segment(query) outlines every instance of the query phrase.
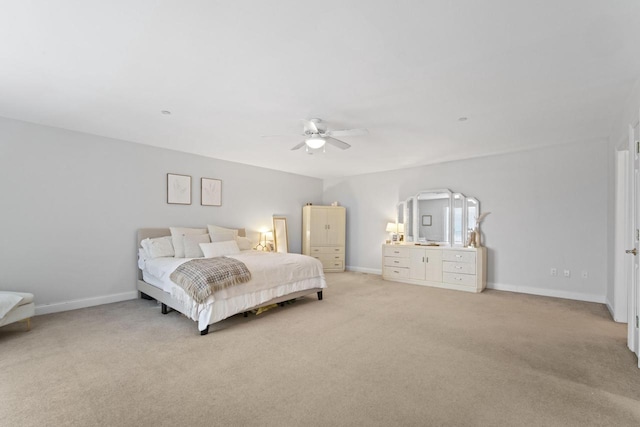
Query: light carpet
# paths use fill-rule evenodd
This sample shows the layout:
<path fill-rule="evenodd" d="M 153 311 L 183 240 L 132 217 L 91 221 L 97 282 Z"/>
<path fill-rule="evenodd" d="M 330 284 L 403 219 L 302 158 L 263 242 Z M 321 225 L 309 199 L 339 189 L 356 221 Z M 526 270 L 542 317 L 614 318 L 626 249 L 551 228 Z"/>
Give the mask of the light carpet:
<path fill-rule="evenodd" d="M 135 300 L 36 317 L 31 332 L 25 332 L 23 323 L 0 328 L 0 426 L 375 426 L 636 426 L 640 425 L 640 373 L 635 356 L 626 348 L 626 325 L 613 323 L 604 305 L 488 290 L 475 294 L 382 281 L 380 276 L 357 273 L 327 274 L 328 286 L 322 302 L 311 296 L 247 319 L 238 315 L 212 326 L 209 335 L 200 337 L 195 323 L 174 312 L 163 316 L 155 301 Z"/>

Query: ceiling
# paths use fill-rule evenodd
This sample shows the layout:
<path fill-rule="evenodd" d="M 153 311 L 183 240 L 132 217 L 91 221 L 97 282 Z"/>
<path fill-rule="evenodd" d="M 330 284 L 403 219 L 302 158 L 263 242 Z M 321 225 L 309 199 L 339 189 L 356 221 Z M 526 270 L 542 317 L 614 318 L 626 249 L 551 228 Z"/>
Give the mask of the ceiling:
<path fill-rule="evenodd" d="M 346 176 L 607 137 L 640 73 L 640 1 L 566 0 L 540 2 L 511 0 L 363 1 L 179 1 L 133 0 L 123 1 L 3 1 L 0 16 L 0 116 L 321 178 Z M 345 151 L 329 146 L 325 153 L 307 154 L 289 149 L 301 141 L 302 119 L 321 117 L 330 129 L 367 128 L 370 135 L 341 138 L 353 146 Z M 261 138 L 271 134 L 292 135 L 275 138 Z"/>

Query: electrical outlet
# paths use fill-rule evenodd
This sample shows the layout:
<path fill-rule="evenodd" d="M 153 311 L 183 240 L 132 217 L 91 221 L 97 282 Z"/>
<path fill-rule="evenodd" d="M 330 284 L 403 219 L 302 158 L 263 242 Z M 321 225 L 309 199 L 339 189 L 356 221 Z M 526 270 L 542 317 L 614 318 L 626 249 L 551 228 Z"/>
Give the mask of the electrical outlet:
<path fill-rule="evenodd" d="M 557 276 L 557 269 L 555 268 L 551 268 L 550 273 L 551 276 Z"/>
<path fill-rule="evenodd" d="M 568 278 L 572 275 L 571 274 L 570 270 L 566 269 L 564 271 L 564 277 Z"/>
<path fill-rule="evenodd" d="M 584 279 L 588 279 L 589 275 L 588 276 L 588 271 L 584 270 L 583 270 L 581 274 L 582 278 Z"/>

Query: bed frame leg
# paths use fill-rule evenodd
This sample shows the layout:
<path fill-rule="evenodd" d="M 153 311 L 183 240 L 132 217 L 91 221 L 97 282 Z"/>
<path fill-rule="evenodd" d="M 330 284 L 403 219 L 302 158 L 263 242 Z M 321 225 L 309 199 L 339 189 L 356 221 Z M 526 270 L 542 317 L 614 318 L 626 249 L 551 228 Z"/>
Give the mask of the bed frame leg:
<path fill-rule="evenodd" d="M 318 291 L 317 294 L 318 300 L 323 300 L 323 291 Z"/>
<path fill-rule="evenodd" d="M 143 299 L 148 300 L 152 300 L 155 298 L 150 297 L 150 296 L 142 292 L 140 292 L 140 298 Z"/>
<path fill-rule="evenodd" d="M 207 326 L 204 330 L 200 331 L 200 335 L 203 336 L 208 334 L 209 330 L 209 325 L 207 325 Z"/>
<path fill-rule="evenodd" d="M 246 311 L 244 312 L 243 313 L 243 317 L 246 317 L 244 318 L 248 317 L 248 312 Z"/>
<path fill-rule="evenodd" d="M 166 304 L 162 303 L 161 306 L 161 310 L 162 314 L 168 314 L 168 308 Z"/>

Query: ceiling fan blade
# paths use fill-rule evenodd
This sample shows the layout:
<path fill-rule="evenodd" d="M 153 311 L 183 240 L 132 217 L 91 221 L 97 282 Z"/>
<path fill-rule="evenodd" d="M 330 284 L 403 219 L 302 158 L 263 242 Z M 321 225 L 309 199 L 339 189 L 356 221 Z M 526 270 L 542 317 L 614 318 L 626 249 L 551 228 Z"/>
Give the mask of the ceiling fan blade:
<path fill-rule="evenodd" d="M 369 133 L 368 129 L 361 128 L 363 129 L 355 129 L 335 130 L 329 131 L 324 134 L 331 137 L 359 136 L 370 134 Z"/>
<path fill-rule="evenodd" d="M 319 133 L 318 127 L 314 121 L 306 120 L 302 120 L 304 124 L 305 131 L 307 131 L 307 130 L 311 133 L 315 134 Z"/>
<path fill-rule="evenodd" d="M 303 147 L 304 145 L 305 147 L 306 142 L 304 141 L 291 148 L 291 150 L 297 150 Z"/>
<path fill-rule="evenodd" d="M 330 137 L 325 137 L 327 143 L 344 150 L 349 148 L 352 146 L 340 140 Z"/>

